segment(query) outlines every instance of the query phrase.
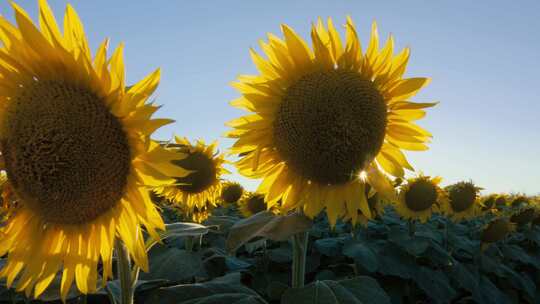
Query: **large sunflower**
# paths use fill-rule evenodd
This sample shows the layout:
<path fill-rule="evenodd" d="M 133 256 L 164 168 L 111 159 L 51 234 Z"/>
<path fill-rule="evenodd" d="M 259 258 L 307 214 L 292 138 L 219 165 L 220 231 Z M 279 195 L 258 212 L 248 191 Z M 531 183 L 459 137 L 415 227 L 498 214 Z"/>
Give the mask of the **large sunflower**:
<path fill-rule="evenodd" d="M 432 216 L 433 212 L 438 212 L 440 207 L 445 205 L 449 202 L 446 193 L 438 186 L 442 179 L 439 177 L 431 177 L 421 175 L 415 178 L 408 179 L 406 184 L 402 185 L 399 195 L 399 200 L 396 202 L 395 207 L 396 211 L 402 218 L 412 220 L 419 220 L 424 223 Z"/>
<path fill-rule="evenodd" d="M 146 187 L 174 183 L 172 176 L 184 176 L 186 172 L 170 162 L 182 156 L 168 152 L 149 139 L 150 134 L 171 120 L 150 118 L 159 107 L 145 103 L 159 83 L 159 69 L 128 89 L 125 85 L 123 46 L 118 47 L 109 59 L 107 55 L 108 41 L 104 40 L 93 59 L 90 52 L 82 24 L 73 8 L 67 5 L 62 34 L 46 1 L 40 0 L 39 30 L 33 23 L 25 11 L 13 3 L 17 26 L 10 24 L 4 17 L 0 17 L 0 36 L 3 46 L 0 50 L 0 148 L 9 182 L 20 205 L 1 232 L 4 236 L 0 241 L 0 256 L 7 254 L 7 262 L 0 273 L 10 287 L 17 277 L 17 289 L 38 297 L 49 285 L 59 270 L 63 270 L 61 285 L 61 295 L 64 300 L 74 280 L 81 293 L 93 292 L 96 288 L 98 262 L 103 264 L 103 282 L 112 276 L 112 254 L 115 237 L 123 241 L 136 263 L 144 270 L 148 269 L 142 226 L 152 237 L 159 238 L 156 229 L 164 229 L 163 221 L 150 199 Z"/>
<path fill-rule="evenodd" d="M 177 179 L 175 184 L 155 189 L 156 193 L 164 197 L 173 203 L 180 204 L 185 204 L 189 209 L 198 208 L 202 208 L 206 206 L 208 201 L 212 205 L 216 206 L 221 195 L 222 187 L 221 176 L 229 172 L 222 166 L 225 162 L 224 155 L 216 153 L 217 141 L 207 146 L 203 140 L 198 140 L 195 144 L 191 144 L 187 138 L 182 138 L 175 136 L 175 144 L 169 144 L 167 148 L 171 151 L 177 151 L 181 154 L 186 156 L 184 159 L 173 161 L 177 165 L 190 171 L 189 175 Z"/>
<path fill-rule="evenodd" d="M 228 123 L 234 130 L 227 133 L 227 137 L 238 138 L 231 151 L 244 156 L 236 163 L 240 172 L 246 176 L 263 179 L 258 191 L 264 193 L 270 207 L 282 198 L 284 211 L 300 207 L 312 218 L 325 208 L 332 225 L 347 213 L 355 223 L 359 210 L 371 218 L 364 189 L 367 182 L 389 200 L 395 199 L 394 189 L 385 175 L 404 176 L 404 169 L 413 170 L 401 150 L 425 150 L 432 135 L 412 122 L 425 116 L 424 108 L 431 107 L 436 103 L 413 103 L 408 100 L 429 82 L 428 78 L 403 78 L 409 57 L 408 47 L 394 56 L 394 41 L 391 36 L 381 50 L 376 24 L 373 24 L 371 38 L 367 51 L 363 54 L 353 21 L 348 17 L 346 25 L 346 38 L 343 43 L 330 18 L 326 27 L 321 20 L 311 30 L 313 50 L 287 25 L 282 25 L 284 40 L 269 33 L 268 42 L 260 42 L 267 59 L 251 50 L 251 56 L 260 73 L 256 76 L 240 76 L 239 82 L 232 84 L 244 95 L 230 104 L 252 113 Z"/>
<path fill-rule="evenodd" d="M 458 221 L 469 219 L 477 215 L 481 207 L 479 199 L 479 192 L 482 188 L 476 186 L 471 182 L 462 182 L 464 181 L 451 185 L 446 188 L 448 195 L 448 202 L 442 206 L 443 212 L 445 214 L 453 220 Z"/>

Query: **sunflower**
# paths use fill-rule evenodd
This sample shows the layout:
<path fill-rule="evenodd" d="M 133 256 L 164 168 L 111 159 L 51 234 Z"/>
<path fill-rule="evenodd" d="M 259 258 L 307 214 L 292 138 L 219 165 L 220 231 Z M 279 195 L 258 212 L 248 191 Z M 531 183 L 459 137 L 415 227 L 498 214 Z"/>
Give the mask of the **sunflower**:
<path fill-rule="evenodd" d="M 496 211 L 496 204 L 498 196 L 496 194 L 492 194 L 482 198 L 480 202 L 481 207 L 482 211 Z"/>
<path fill-rule="evenodd" d="M 511 201 L 509 205 L 514 208 L 519 208 L 530 205 L 530 200 L 527 196 L 523 195 L 516 195 Z"/>
<path fill-rule="evenodd" d="M 240 76 L 239 82 L 232 84 L 244 95 L 230 104 L 252 113 L 228 123 L 233 129 L 225 135 L 237 139 L 231 151 L 244 156 L 236 163 L 242 175 L 263 180 L 257 192 L 265 194 L 266 201 L 272 207 L 281 199 L 283 212 L 302 207 L 306 215 L 314 217 L 325 208 L 332 226 L 346 214 L 356 223 L 358 210 L 371 218 L 365 191 L 366 184 L 373 186 L 375 190 L 389 200 L 395 200 L 394 189 L 386 175 L 400 177 L 404 175 L 404 169 L 413 170 L 401 150 L 426 150 L 431 134 L 414 123 L 425 115 L 424 109 L 437 103 L 412 103 L 409 99 L 429 82 L 429 78 L 403 78 L 409 57 L 408 47 L 394 56 L 394 41 L 391 36 L 384 47 L 380 50 L 377 28 L 373 22 L 371 38 L 367 51 L 363 54 L 353 21 L 347 17 L 345 41 L 342 41 L 331 20 L 325 26 L 321 20 L 311 30 L 313 50 L 287 25 L 282 25 L 284 40 L 269 33 L 268 42 L 260 42 L 267 59 L 252 50 L 250 55 L 261 74 L 256 76 Z"/>
<path fill-rule="evenodd" d="M 240 200 L 244 194 L 244 189 L 241 184 L 240 184 L 236 182 L 224 182 L 222 187 L 221 198 L 222 202 L 226 205 L 233 204 Z"/>
<path fill-rule="evenodd" d="M 455 221 L 459 221 L 471 218 L 477 215 L 480 207 L 479 199 L 479 195 L 478 193 L 482 188 L 476 186 L 471 182 L 459 182 L 446 188 L 448 195 L 448 202 L 442 206 L 442 212 Z"/>
<path fill-rule="evenodd" d="M 186 155 L 186 157 L 180 160 L 172 161 L 178 166 L 191 171 L 188 175 L 177 179 L 176 184 L 154 189 L 157 193 L 173 203 L 180 204 L 184 204 L 189 208 L 204 208 L 209 203 L 216 206 L 221 195 L 222 188 L 221 179 L 221 175 L 229 173 L 223 166 L 225 162 L 224 155 L 215 153 L 217 141 L 207 146 L 203 140 L 198 140 L 195 144 L 191 144 L 187 138 L 182 138 L 175 136 L 175 143 L 167 146 L 170 151 L 176 151 L 182 155 Z"/>
<path fill-rule="evenodd" d="M 249 193 L 241 200 L 237 202 L 239 211 L 243 216 L 247 218 L 252 216 L 257 213 L 267 210 L 267 202 L 265 202 L 264 195 L 257 193 Z M 272 208 L 271 211 L 275 211 L 275 208 Z"/>
<path fill-rule="evenodd" d="M 537 217 L 538 211 L 534 206 L 522 206 L 524 207 L 517 208 L 513 211 L 511 216 L 510 219 L 511 222 L 516 224 L 520 226 L 525 225 L 531 222 Z"/>
<path fill-rule="evenodd" d="M 515 224 L 511 222 L 508 218 L 504 217 L 500 217 L 493 220 L 489 223 L 482 229 L 481 236 L 481 244 L 482 250 L 485 250 L 490 244 L 498 241 L 504 239 L 507 235 L 515 230 Z"/>
<path fill-rule="evenodd" d="M 159 238 L 156 229 L 164 229 L 164 223 L 149 197 L 147 188 L 175 182 L 173 176 L 183 176 L 188 172 L 170 163 L 182 155 L 168 152 L 149 139 L 152 132 L 172 120 L 150 118 L 159 107 L 146 102 L 159 83 L 160 71 L 156 71 L 128 89 L 125 84 L 123 46 L 118 47 L 108 59 L 108 40 L 103 41 L 93 59 L 90 52 L 82 24 L 74 9 L 68 4 L 62 34 L 46 1 L 40 0 L 39 30 L 23 9 L 13 2 L 17 25 L 12 25 L 4 17 L 0 17 L 0 36 L 3 46 L 0 50 L 0 150 L 9 182 L 20 205 L 0 232 L 5 236 L 0 239 L 0 256 L 7 254 L 7 261 L 0 273 L 10 287 L 17 277 L 17 289 L 36 298 L 47 288 L 58 272 L 62 271 L 61 296 L 64 301 L 74 280 L 81 293 L 95 292 L 96 288 L 98 262 L 103 266 L 103 283 L 112 276 L 112 253 L 116 236 L 124 243 L 136 264 L 146 271 L 148 267 L 142 227 L 154 238 Z"/>
<path fill-rule="evenodd" d="M 507 203 L 509 200 L 508 196 L 504 194 L 498 194 L 497 197 L 495 201 L 495 204 L 496 208 L 501 208 L 507 206 Z"/>
<path fill-rule="evenodd" d="M 410 220 L 420 220 L 423 224 L 432 216 L 433 212 L 438 212 L 442 206 L 448 203 L 448 199 L 446 193 L 438 186 L 442 179 L 439 177 L 431 177 L 421 175 L 415 178 L 408 179 L 406 184 L 402 184 L 399 195 L 399 199 L 395 204 L 395 210 L 402 218 Z"/>
<path fill-rule="evenodd" d="M 190 208 L 186 205 L 182 204 L 178 205 L 174 205 L 175 210 L 186 220 L 200 224 L 209 218 L 212 212 L 215 207 L 216 206 L 212 204 L 208 202 L 202 207 L 196 206 Z"/>

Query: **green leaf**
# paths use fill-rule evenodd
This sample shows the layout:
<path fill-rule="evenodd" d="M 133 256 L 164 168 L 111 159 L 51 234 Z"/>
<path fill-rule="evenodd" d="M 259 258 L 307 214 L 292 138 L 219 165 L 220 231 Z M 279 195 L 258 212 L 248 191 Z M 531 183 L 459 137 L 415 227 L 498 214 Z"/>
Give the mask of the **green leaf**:
<path fill-rule="evenodd" d="M 475 289 L 472 293 L 473 294 L 473 298 L 477 303 L 494 304 L 502 304 L 511 303 L 507 296 L 496 287 L 486 276 L 480 277 L 479 288 Z"/>
<path fill-rule="evenodd" d="M 175 282 L 189 281 L 195 276 L 204 274 L 201 258 L 199 253 L 191 252 L 174 248 L 170 248 L 163 245 L 157 245 L 152 248 L 149 253 L 150 272 L 148 273 L 140 272 L 140 280 L 156 280 L 163 279 Z"/>
<path fill-rule="evenodd" d="M 340 281 L 316 281 L 302 288 L 289 289 L 282 295 L 281 304 L 359 304 L 367 303 L 378 304 L 390 304 L 390 299 L 386 293 L 373 278 L 365 276 L 360 276 L 353 279 Z"/>
<path fill-rule="evenodd" d="M 501 246 L 502 248 L 501 249 L 505 257 L 509 258 L 509 259 L 533 266 L 537 269 L 540 269 L 540 261 L 537 259 L 532 257 L 522 248 L 516 245 L 507 245 L 505 246 Z"/>
<path fill-rule="evenodd" d="M 293 235 L 308 230 L 312 225 L 312 221 L 304 215 L 298 213 L 294 213 L 283 216 L 279 216 L 267 211 L 262 211 L 250 217 L 237 222 L 230 230 L 226 243 L 226 248 L 228 252 L 234 252 L 244 244 L 255 237 L 262 237 L 277 241 L 282 241 L 286 240 Z"/>
<path fill-rule="evenodd" d="M 314 242 L 314 245 L 317 250 L 324 255 L 332 257 L 336 257 L 341 255 L 342 250 L 344 243 L 347 239 L 350 239 L 347 237 L 338 237 L 336 238 L 327 238 L 319 239 Z"/>
<path fill-rule="evenodd" d="M 363 267 L 370 272 L 375 272 L 378 268 L 379 263 L 375 252 L 368 247 L 362 243 L 358 241 L 353 241 L 346 244 L 343 248 L 343 254 L 351 258 L 355 259 L 356 263 L 360 264 Z"/>
<path fill-rule="evenodd" d="M 383 274 L 396 276 L 407 279 L 410 279 L 417 270 L 417 265 L 415 259 L 400 247 L 392 243 L 388 242 L 378 253 L 377 256 L 379 260 L 379 267 L 378 271 Z"/>
<path fill-rule="evenodd" d="M 177 223 L 165 224 L 166 230 L 160 233 L 161 239 L 165 239 L 171 237 L 175 237 L 198 236 L 203 235 L 208 233 L 211 227 L 209 227 L 199 224 L 195 223 L 183 222 L 175 222 Z M 159 242 L 151 238 L 147 240 L 146 245 L 147 251 Z"/>
<path fill-rule="evenodd" d="M 440 271 L 435 271 L 423 266 L 418 269 L 416 274 L 413 278 L 420 288 L 433 300 L 437 303 L 447 303 L 456 295 L 456 291 L 452 288 L 445 274 Z"/>
<path fill-rule="evenodd" d="M 479 275 L 477 267 L 471 266 L 469 267 L 473 269 L 470 269 L 462 263 L 458 262 L 451 267 L 450 268 L 450 276 L 455 280 L 459 287 L 469 291 L 472 291 L 478 288 Z"/>
<path fill-rule="evenodd" d="M 266 304 L 267 302 L 261 298 L 258 294 L 240 284 L 238 276 L 234 275 L 232 276 L 226 276 L 222 279 L 218 279 L 206 283 L 178 285 L 166 287 L 162 287 L 151 292 L 147 296 L 144 301 L 145 304 L 236 304 Z"/>

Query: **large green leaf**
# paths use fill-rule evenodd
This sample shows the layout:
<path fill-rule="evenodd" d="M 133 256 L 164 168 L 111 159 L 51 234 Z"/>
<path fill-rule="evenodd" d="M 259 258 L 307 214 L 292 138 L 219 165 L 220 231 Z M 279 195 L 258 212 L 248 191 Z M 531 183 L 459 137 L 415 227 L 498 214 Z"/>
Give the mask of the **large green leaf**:
<path fill-rule="evenodd" d="M 206 283 L 178 285 L 159 288 L 148 293 L 144 301 L 145 304 L 263 304 L 268 303 L 263 299 L 254 291 L 241 285 L 239 281 L 239 276 L 235 275 L 228 275 L 221 279 L 217 279 Z"/>
<path fill-rule="evenodd" d="M 390 299 L 386 293 L 373 278 L 365 276 L 360 276 L 353 279 L 338 281 L 316 281 L 302 288 L 288 289 L 282 296 L 281 304 L 361 304 L 365 303 L 374 304 L 390 304 Z"/>
<path fill-rule="evenodd" d="M 234 252 L 244 244 L 253 238 L 260 237 L 266 238 L 277 241 L 282 241 L 286 240 L 293 235 L 308 230 L 312 225 L 312 221 L 304 215 L 297 213 L 281 216 L 276 215 L 268 211 L 263 211 L 243 220 L 239 221 L 230 229 L 226 244 L 226 248 L 228 252 Z"/>
<path fill-rule="evenodd" d="M 361 242 L 353 240 L 353 241 L 346 243 L 342 250 L 344 255 L 354 259 L 356 263 L 357 263 L 364 267 L 367 271 L 371 272 L 375 272 L 378 268 L 379 262 L 377 256 L 373 250 Z"/>
<path fill-rule="evenodd" d="M 436 303 L 449 303 L 452 298 L 456 295 L 456 292 L 451 286 L 446 275 L 440 271 L 435 271 L 428 268 L 421 266 L 413 277 L 418 286 L 430 297 L 430 299 Z"/>
<path fill-rule="evenodd" d="M 148 273 L 141 272 L 140 276 L 141 280 L 156 280 L 163 279 L 175 282 L 182 282 L 191 280 L 195 276 L 204 274 L 203 266 L 200 254 L 195 252 L 189 252 L 185 250 L 181 250 L 176 248 L 170 248 L 164 245 L 156 245 L 149 251 L 150 272 Z"/>

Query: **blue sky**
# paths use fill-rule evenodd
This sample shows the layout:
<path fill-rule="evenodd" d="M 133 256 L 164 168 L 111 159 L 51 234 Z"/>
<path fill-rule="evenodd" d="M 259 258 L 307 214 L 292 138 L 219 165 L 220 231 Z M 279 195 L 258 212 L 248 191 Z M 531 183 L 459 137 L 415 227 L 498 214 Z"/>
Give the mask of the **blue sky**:
<path fill-rule="evenodd" d="M 227 104 L 239 95 L 229 85 L 238 75 L 256 73 L 247 51 L 269 32 L 279 34 L 280 23 L 287 23 L 306 39 L 311 24 L 319 16 L 333 18 L 336 24 L 344 24 L 346 15 L 352 15 L 362 41 L 367 45 L 370 23 L 376 19 L 382 37 L 393 34 L 399 47 L 411 46 L 412 53 L 407 76 L 429 76 L 433 82 L 415 97 L 414 101 L 441 101 L 420 124 L 435 134 L 430 151 L 407 153 L 414 167 L 426 174 L 444 176 L 444 184 L 471 179 L 491 192 L 526 192 L 531 194 L 540 193 L 540 76 L 540 17 L 540 1 L 519 1 L 519 5 L 506 1 L 319 1 L 310 0 L 300 1 L 114 1 L 106 0 L 70 1 L 80 15 L 94 50 L 103 38 L 110 37 L 113 45 L 123 40 L 126 46 L 127 81 L 135 82 L 157 67 L 162 67 L 162 81 L 155 98 L 163 106 L 156 116 L 173 118 L 177 122 L 156 132 L 158 139 L 168 139 L 174 133 L 192 138 L 219 139 L 222 152 L 230 145 L 231 141 L 220 137 L 227 129 L 223 124 L 243 113 Z M 18 1 L 35 18 L 37 14 L 37 1 Z M 62 17 L 66 1 L 49 0 L 57 16 Z M 7 2 L 0 3 L 0 13 L 12 19 L 12 12 Z M 229 178 L 241 181 L 253 190 L 258 184 L 235 175 Z"/>

